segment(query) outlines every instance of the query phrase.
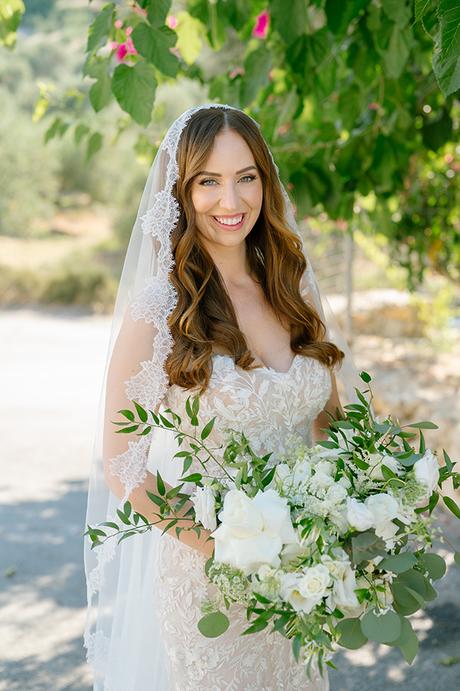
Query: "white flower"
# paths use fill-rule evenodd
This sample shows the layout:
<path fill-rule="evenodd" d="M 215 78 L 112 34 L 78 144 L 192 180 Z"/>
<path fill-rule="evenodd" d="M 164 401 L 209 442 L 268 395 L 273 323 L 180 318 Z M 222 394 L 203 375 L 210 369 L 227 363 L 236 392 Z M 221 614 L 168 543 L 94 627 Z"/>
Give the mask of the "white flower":
<path fill-rule="evenodd" d="M 416 480 L 427 489 L 428 494 L 431 495 L 438 483 L 439 477 L 439 467 L 437 459 L 430 449 L 427 449 L 423 457 L 421 458 L 415 463 L 414 470 Z"/>
<path fill-rule="evenodd" d="M 312 471 L 310 463 L 306 460 L 296 463 L 293 470 L 292 478 L 295 485 L 298 486 L 302 485 L 311 477 Z"/>
<path fill-rule="evenodd" d="M 341 485 L 336 483 L 327 490 L 325 499 L 329 504 L 331 506 L 335 506 L 344 502 L 347 497 L 347 490 Z"/>
<path fill-rule="evenodd" d="M 281 564 L 284 566 L 288 566 L 289 563 L 296 560 L 298 556 L 305 554 L 305 548 L 301 546 L 298 542 L 296 543 L 292 542 L 284 546 L 281 553 Z"/>
<path fill-rule="evenodd" d="M 330 604 L 332 609 L 336 606 L 340 608 L 344 614 L 356 616 L 361 612 L 362 608 L 355 593 L 357 587 L 355 571 L 352 568 L 348 557 L 343 550 L 336 550 L 335 556 L 340 558 L 333 559 L 328 555 L 322 555 L 322 561 L 329 571 L 333 579 L 333 583 L 332 596 Z"/>
<path fill-rule="evenodd" d="M 400 473 L 401 467 L 398 461 L 392 456 L 385 454 L 378 454 L 370 454 L 368 458 L 369 465 L 368 474 L 371 479 L 383 481 L 384 477 L 382 471 L 382 464 L 398 475 Z"/>
<path fill-rule="evenodd" d="M 381 525 L 386 523 L 396 517 L 398 514 L 399 507 L 398 502 L 394 497 L 387 493 L 380 493 L 369 496 L 365 501 L 365 506 L 371 513 L 373 517 L 373 527 L 377 530 Z"/>
<path fill-rule="evenodd" d="M 370 529 L 374 524 L 374 516 L 365 504 L 353 498 L 347 498 L 347 520 L 352 527 L 359 531 L 364 531 Z"/>
<path fill-rule="evenodd" d="M 307 568 L 303 573 L 290 573 L 282 575 L 280 593 L 284 600 L 288 601 L 296 611 L 301 611 L 308 614 L 321 600 L 326 593 L 331 581 L 331 578 L 327 567 L 322 564 L 315 565 L 317 566 Z"/>
<path fill-rule="evenodd" d="M 224 562 L 241 569 L 247 575 L 255 572 L 264 563 L 277 568 L 280 564 L 279 554 L 283 545 L 297 541 L 297 536 L 292 525 L 289 506 L 286 499 L 279 496 L 272 488 L 259 493 L 252 499 L 240 490 L 232 490 L 225 496 L 223 509 L 219 515 L 222 524 L 211 534 L 215 541 L 215 553 L 214 557 L 217 562 Z"/>
<path fill-rule="evenodd" d="M 194 493 L 190 498 L 195 510 L 195 516 L 197 521 L 202 524 L 204 528 L 212 531 L 216 529 L 217 525 L 215 503 L 215 496 L 213 491 L 210 487 L 207 486 L 203 487 L 197 487 Z"/>

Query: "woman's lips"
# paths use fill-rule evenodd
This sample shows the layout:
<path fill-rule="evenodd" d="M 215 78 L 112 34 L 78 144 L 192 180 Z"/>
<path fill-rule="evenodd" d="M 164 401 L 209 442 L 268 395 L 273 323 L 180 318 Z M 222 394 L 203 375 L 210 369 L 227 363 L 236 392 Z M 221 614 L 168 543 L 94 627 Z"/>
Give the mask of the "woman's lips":
<path fill-rule="evenodd" d="M 244 224 L 246 216 L 246 213 L 245 213 L 241 215 L 243 216 L 243 217 L 240 223 L 233 225 L 226 224 L 219 222 L 215 216 L 211 216 L 215 223 L 218 227 L 223 229 L 232 231 L 233 230 L 237 230 L 241 228 Z"/>

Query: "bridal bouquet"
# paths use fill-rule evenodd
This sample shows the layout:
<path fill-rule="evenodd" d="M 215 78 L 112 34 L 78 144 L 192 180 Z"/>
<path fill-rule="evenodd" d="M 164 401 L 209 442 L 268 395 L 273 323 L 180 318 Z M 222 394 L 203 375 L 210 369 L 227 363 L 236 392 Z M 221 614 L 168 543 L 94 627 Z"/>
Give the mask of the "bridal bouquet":
<path fill-rule="evenodd" d="M 177 536 L 183 529 L 210 529 L 215 551 L 204 567 L 208 578 L 217 588 L 218 596 L 203 603 L 203 616 L 198 625 L 202 634 L 213 638 L 227 631 L 232 602 L 245 606 L 249 625 L 242 633 L 248 635 L 269 627 L 291 640 L 295 659 L 306 665 L 308 674 L 326 664 L 334 666 L 331 659 L 337 644 L 355 650 L 370 640 L 398 648 L 409 665 L 417 654 L 418 640 L 408 617 L 437 597 L 433 582 L 443 577 L 447 567 L 442 557 L 430 550 L 438 531 L 431 515 L 440 497 L 448 509 L 460 519 L 460 509 L 452 498 L 441 494 L 442 486 L 450 479 L 455 489 L 460 486 L 460 475 L 443 449 L 443 465 L 426 445 L 422 430 L 437 428 L 427 421 L 401 426 L 389 416 L 383 420 L 374 417 L 371 409 L 372 393 L 370 387 L 364 392 L 355 389 L 360 403 L 346 405 L 344 419 L 331 418 L 327 439 L 310 448 L 293 434 L 284 457 L 273 463 L 269 453 L 260 457 L 251 448 L 250 440 L 240 431 L 230 430 L 226 445 L 218 457 L 205 445 L 214 425 L 214 418 L 201 427 L 199 423 L 199 397 L 187 399 L 186 412 L 196 433 L 192 436 L 181 429 L 181 417 L 169 409 L 159 416 L 135 403 L 136 415 L 132 410 L 119 411 L 125 418 L 118 431 L 148 433 L 154 426 L 172 430 L 183 449 L 175 455 L 183 461 L 181 484 L 167 491 L 161 476 L 157 474 L 158 494 L 147 493 L 156 506 L 159 522 L 170 519 L 163 532 L 172 529 L 185 515 L 190 521 L 189 528 L 176 527 Z M 128 503 L 117 513 L 124 527 L 112 522 L 101 525 L 113 532 L 87 526 L 94 547 L 116 534 L 120 540 L 154 526 Z M 219 476 L 210 475 L 207 469 L 210 459 L 220 466 Z M 360 378 L 369 385 L 372 377 L 363 371 Z M 184 515 L 183 507 L 191 498 L 192 505 Z"/>

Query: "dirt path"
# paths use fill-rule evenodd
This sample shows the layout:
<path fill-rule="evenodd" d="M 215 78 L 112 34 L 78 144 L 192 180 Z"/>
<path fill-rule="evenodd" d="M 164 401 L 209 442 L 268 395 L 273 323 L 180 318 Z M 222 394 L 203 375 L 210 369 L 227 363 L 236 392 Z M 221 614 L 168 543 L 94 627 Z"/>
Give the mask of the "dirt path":
<path fill-rule="evenodd" d="M 0 664 L 0 691 L 89 691 L 91 687 L 90 673 L 85 663 L 82 637 L 85 609 L 85 592 L 82 553 L 87 480 L 92 440 L 92 418 L 96 410 L 101 375 L 108 338 L 109 318 L 87 316 L 73 311 L 60 312 L 23 310 L 0 312 L 0 360 L 3 366 L 1 419 L 3 424 L 0 493 L 1 530 L 0 535 L 0 648 L 3 652 Z M 423 634 L 422 652 L 412 668 L 405 667 L 396 652 L 382 646 L 370 646 L 358 652 L 340 654 L 340 673 L 331 673 L 331 691 L 382 691 L 388 689 L 428 691 L 453 691 L 458 687 L 460 626 L 460 571 L 450 567 L 448 577 L 442 586 L 442 595 L 423 617 L 417 617 L 416 626 Z M 374 351 L 368 339 L 356 345 L 363 355 L 363 369 L 379 361 L 378 346 Z M 460 545 L 460 532 L 457 527 L 456 541 Z M 396 377 L 395 390 L 400 388 Z"/>

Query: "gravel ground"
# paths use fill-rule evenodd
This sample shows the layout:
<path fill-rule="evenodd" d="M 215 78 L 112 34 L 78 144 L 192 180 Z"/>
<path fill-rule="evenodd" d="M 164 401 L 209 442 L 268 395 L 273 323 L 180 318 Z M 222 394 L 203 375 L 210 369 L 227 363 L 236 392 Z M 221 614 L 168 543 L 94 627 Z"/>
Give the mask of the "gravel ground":
<path fill-rule="evenodd" d="M 85 591 L 82 553 L 87 483 L 93 431 L 92 420 L 96 410 L 102 369 L 108 340 L 109 319 L 71 311 L 12 310 L 0 312 L 0 358 L 3 365 L 2 386 L 3 447 L 0 482 L 0 621 L 0 691 L 90 691 L 91 675 L 85 662 L 82 635 L 85 612 Z M 457 689 L 460 669 L 460 570 L 452 566 L 442 584 L 441 595 L 423 617 L 418 617 L 415 623 L 423 638 L 421 651 L 412 667 L 407 667 L 396 652 L 385 646 L 369 646 L 359 651 L 341 653 L 335 658 L 340 671 L 331 673 L 331 691 L 381 691 L 389 689 L 428 691 L 453 691 Z M 460 547 L 460 529 L 443 518 L 451 536 Z"/>

